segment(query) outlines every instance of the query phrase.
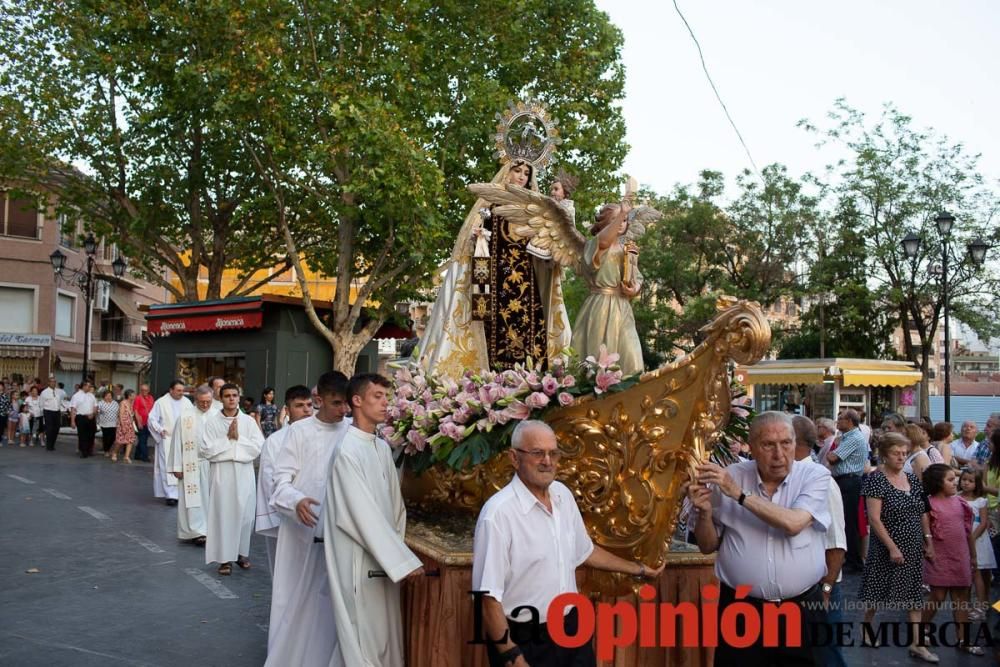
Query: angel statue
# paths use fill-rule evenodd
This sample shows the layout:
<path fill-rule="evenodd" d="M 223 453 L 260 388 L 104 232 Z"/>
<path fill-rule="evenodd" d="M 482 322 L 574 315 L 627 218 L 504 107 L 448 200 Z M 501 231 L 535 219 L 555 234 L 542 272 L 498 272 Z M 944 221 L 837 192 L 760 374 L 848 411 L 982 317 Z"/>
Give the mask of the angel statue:
<path fill-rule="evenodd" d="M 593 236 L 588 241 L 577 231 L 570 212 L 551 198 L 511 183 L 501 184 L 496 183 L 471 185 L 470 190 L 495 205 L 493 214 L 506 219 L 513 234 L 525 238 L 541 250 L 551 252 L 553 259 L 561 265 L 570 267 L 586 281 L 590 293 L 581 308 L 573 328 L 572 347 L 582 356 L 599 356 L 601 344 L 608 352 L 617 353 L 623 376 L 643 371 L 641 348 L 630 301 L 640 293 L 642 278 L 637 265 L 638 253 L 637 240 L 645 231 L 647 225 L 661 217 L 659 212 L 647 206 L 633 207 L 634 182 L 631 178 L 625 197 L 621 202 L 602 206 L 590 231 Z"/>
<path fill-rule="evenodd" d="M 487 200 L 479 198 L 470 210 L 459 233 L 449 260 L 439 269 L 440 286 L 418 352 L 419 362 L 426 372 L 458 379 L 466 370 L 502 370 L 530 362 L 540 368 L 569 346 L 571 333 L 562 295 L 560 266 L 528 252 L 528 238 L 512 233 L 509 221 Z M 549 163 L 559 134 L 541 104 L 511 104 L 500 117 L 495 139 L 501 167 L 490 183 L 502 188 L 507 184 L 537 195 L 537 171 Z"/>

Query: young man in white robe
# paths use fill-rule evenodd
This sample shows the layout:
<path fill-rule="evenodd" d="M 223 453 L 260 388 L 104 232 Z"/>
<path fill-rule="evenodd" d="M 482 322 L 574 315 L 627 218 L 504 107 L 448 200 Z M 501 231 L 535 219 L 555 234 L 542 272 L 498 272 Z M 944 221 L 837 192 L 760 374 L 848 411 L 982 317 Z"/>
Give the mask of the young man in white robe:
<path fill-rule="evenodd" d="M 169 472 L 170 450 L 175 423 L 184 411 L 193 408 L 191 401 L 184 396 L 185 383 L 175 378 L 170 384 L 167 392 L 156 401 L 148 417 L 147 424 L 155 444 L 154 467 L 154 497 L 164 498 L 167 505 L 177 505 L 178 491 L 178 480 Z"/>
<path fill-rule="evenodd" d="M 220 562 L 219 575 L 231 575 L 233 560 L 243 569 L 249 569 L 251 565 L 248 557 L 256 507 L 256 484 L 253 463 L 260 453 L 264 441 L 263 434 L 253 418 L 239 410 L 240 391 L 236 385 L 226 383 L 221 389 L 223 409 L 207 418 L 199 450 L 200 455 L 211 463 L 210 491 L 207 520 L 206 563 Z"/>
<path fill-rule="evenodd" d="M 280 519 L 279 513 L 270 504 L 271 496 L 274 490 L 274 478 L 276 458 L 283 447 L 288 431 L 287 425 L 274 432 L 265 440 L 259 462 L 255 527 L 255 532 L 264 537 L 270 572 L 274 576 L 274 562 Z M 290 420 L 289 424 L 311 416 L 313 409 L 310 390 L 301 384 L 286 389 L 284 406 Z"/>
<path fill-rule="evenodd" d="M 346 394 L 348 380 L 341 372 L 331 371 L 322 375 L 318 380 L 319 410 L 309 418 L 290 424 L 283 448 L 278 454 L 271 505 L 281 517 L 273 582 L 266 667 L 282 667 L 286 665 L 330 665 L 337 643 L 336 627 L 323 546 L 320 520 L 331 456 L 348 429 Z M 302 401 L 311 402 L 309 388 L 302 387 Z"/>
<path fill-rule="evenodd" d="M 194 408 L 184 410 L 175 424 L 170 450 L 169 472 L 179 481 L 177 524 L 178 539 L 202 546 L 206 543 L 207 529 L 205 511 L 207 507 L 210 489 L 210 463 L 199 455 L 199 444 L 203 435 L 203 428 L 206 421 L 213 413 L 213 391 L 205 384 L 196 389 Z"/>
<path fill-rule="evenodd" d="M 405 578 L 423 575 L 422 562 L 403 542 L 407 517 L 389 444 L 376 436 L 376 426 L 386 420 L 390 383 L 383 376 L 362 373 L 349 382 L 347 396 L 354 420 L 332 457 L 323 510 L 324 546 L 337 631 L 337 646 L 329 665 L 339 667 L 402 667 L 404 658 L 399 583 Z M 370 576 L 370 571 L 383 576 Z"/>

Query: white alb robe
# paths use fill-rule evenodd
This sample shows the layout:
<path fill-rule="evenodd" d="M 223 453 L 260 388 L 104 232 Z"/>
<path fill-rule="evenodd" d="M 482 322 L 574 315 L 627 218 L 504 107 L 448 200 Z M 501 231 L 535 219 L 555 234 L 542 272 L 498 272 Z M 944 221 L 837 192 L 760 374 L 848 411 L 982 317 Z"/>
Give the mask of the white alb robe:
<path fill-rule="evenodd" d="M 175 421 L 179 418 L 185 409 L 193 408 L 191 401 L 183 396 L 179 399 L 173 399 L 168 392 L 156 400 L 147 420 L 147 425 L 155 443 L 154 472 L 154 497 L 160 498 L 177 499 L 178 495 L 177 479 L 169 472 L 170 450 Z"/>
<path fill-rule="evenodd" d="M 275 461 L 284 444 L 288 431 L 286 427 L 274 432 L 265 440 L 260 457 L 258 473 L 255 528 L 255 532 L 264 537 L 269 567 L 272 577 L 274 573 L 274 562 L 280 517 L 276 510 L 270 506 L 271 496 L 274 490 L 274 483 Z"/>
<path fill-rule="evenodd" d="M 208 535 L 205 515 L 210 492 L 210 463 L 199 455 L 198 450 L 203 434 L 204 423 L 213 413 L 212 409 L 203 412 L 195 407 L 184 411 L 176 422 L 171 442 L 168 470 L 171 474 L 177 472 L 183 473 L 178 496 L 177 531 L 178 539 L 189 540 Z"/>
<path fill-rule="evenodd" d="M 263 435 L 253 418 L 241 412 L 234 417 L 227 417 L 220 412 L 209 416 L 204 426 L 204 434 L 200 443 L 199 454 L 211 463 L 210 493 L 207 517 L 206 563 L 218 562 L 223 563 L 235 561 L 240 555 L 249 556 L 250 540 L 254 522 L 256 487 L 253 462 L 260 453 L 264 440 Z M 228 439 L 228 431 L 234 419 L 238 420 L 238 441 Z"/>
<path fill-rule="evenodd" d="M 389 446 L 381 439 L 352 425 L 332 456 L 323 513 L 325 539 L 324 546 L 337 631 L 337 646 L 330 665 L 337 667 L 403 667 L 403 645 L 399 582 L 423 564 L 404 542 L 406 515 L 398 478 Z M 382 570 L 388 577 L 369 578 L 368 572 Z"/>
<path fill-rule="evenodd" d="M 271 603 L 267 661 L 264 667 L 282 667 L 286 665 L 329 665 L 336 648 L 336 627 L 323 546 L 313 541 L 322 525 L 307 527 L 297 518 L 296 507 L 301 500 L 308 497 L 321 502 L 310 507 L 322 523 L 322 510 L 331 456 L 348 430 L 348 420 L 330 424 L 311 416 L 280 430 L 288 432 L 276 460 L 274 472 L 274 488 L 270 504 L 280 515 Z"/>

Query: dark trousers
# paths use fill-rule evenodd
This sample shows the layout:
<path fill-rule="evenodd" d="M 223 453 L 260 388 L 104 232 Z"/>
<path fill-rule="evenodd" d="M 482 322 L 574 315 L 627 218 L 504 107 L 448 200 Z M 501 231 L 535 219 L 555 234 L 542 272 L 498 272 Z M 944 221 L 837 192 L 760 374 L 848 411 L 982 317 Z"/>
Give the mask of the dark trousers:
<path fill-rule="evenodd" d="M 110 452 L 115 440 L 117 431 L 117 427 L 102 427 L 102 447 L 104 452 Z"/>
<path fill-rule="evenodd" d="M 822 605 L 822 592 L 818 585 L 791 601 L 798 603 L 809 602 L 810 606 L 800 604 L 802 624 L 802 635 L 799 647 L 787 646 L 765 647 L 763 643 L 763 625 L 755 643 L 749 647 L 737 648 L 726 643 L 724 631 L 719 633 L 719 644 L 715 651 L 714 665 L 736 665 L 743 667 L 812 667 L 825 664 L 821 662 L 819 650 L 813 647 L 808 633 L 811 626 L 826 623 L 826 613 L 820 609 L 811 608 L 812 605 Z M 719 617 L 720 627 L 724 610 L 736 600 L 734 589 L 720 582 Z M 751 604 L 759 614 L 758 618 L 763 619 L 765 601 L 748 597 L 737 601 Z M 742 614 L 736 617 L 737 630 L 741 636 L 745 636 L 746 631 L 744 618 Z M 781 618 L 778 623 L 778 637 L 781 641 L 787 636 L 785 619 Z"/>
<path fill-rule="evenodd" d="M 89 456 L 93 453 L 96 430 L 95 419 L 91 416 L 76 415 L 75 420 L 78 439 L 78 450 L 83 459 Z"/>
<path fill-rule="evenodd" d="M 0 440 L 5 439 L 6 435 L 8 420 L 10 418 L 5 414 L 0 416 Z"/>
<path fill-rule="evenodd" d="M 596 658 L 590 641 L 578 648 L 565 648 L 554 643 L 548 634 L 546 624 L 542 623 L 538 627 L 537 636 L 533 637 L 534 627 L 528 623 L 520 623 L 508 620 L 511 633 L 510 639 L 520 648 L 527 663 L 533 667 L 596 667 Z M 578 627 L 578 612 L 574 609 L 564 617 L 564 625 L 567 636 L 576 636 Z M 505 667 L 494 644 L 487 644 L 487 653 L 490 667 Z"/>
<path fill-rule="evenodd" d="M 137 431 L 137 438 L 135 455 L 135 459 L 148 462 L 149 460 L 148 445 L 147 446 L 148 440 L 150 434 L 148 426 L 144 426 Z"/>
<path fill-rule="evenodd" d="M 863 562 L 861 558 L 861 541 L 858 516 L 862 481 L 862 475 L 860 473 L 836 476 L 835 480 L 842 494 L 844 509 L 847 549 L 844 566 L 857 572 L 863 570 Z"/>
<path fill-rule="evenodd" d="M 43 415 L 45 432 L 46 448 L 49 450 L 54 450 L 59 431 L 61 424 L 61 411 L 44 410 Z"/>

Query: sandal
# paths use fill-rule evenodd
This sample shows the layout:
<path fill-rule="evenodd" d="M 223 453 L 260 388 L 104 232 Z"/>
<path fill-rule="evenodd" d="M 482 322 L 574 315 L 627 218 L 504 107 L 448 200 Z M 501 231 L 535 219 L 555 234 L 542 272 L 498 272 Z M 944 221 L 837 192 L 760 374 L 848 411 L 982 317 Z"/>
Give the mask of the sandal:
<path fill-rule="evenodd" d="M 248 558 L 243 556 L 239 556 L 236 562 L 241 569 L 248 570 L 251 568 L 251 564 Z"/>
<path fill-rule="evenodd" d="M 116 455 L 112 455 L 110 458 L 110 459 L 112 463 L 116 463 L 117 461 L 118 460 Z"/>
<path fill-rule="evenodd" d="M 985 654 L 984 650 L 982 647 L 974 645 L 970 645 L 959 642 L 958 647 L 957 645 L 958 650 L 965 652 L 971 655 L 981 656 Z"/>
<path fill-rule="evenodd" d="M 132 462 L 132 460 L 130 458 L 126 457 L 122 461 L 126 464 L 131 464 Z"/>
<path fill-rule="evenodd" d="M 220 565 L 218 569 L 218 574 L 222 576 L 230 576 L 232 572 L 232 563 L 225 563 Z"/>
<path fill-rule="evenodd" d="M 206 536 L 200 536 L 194 539 L 193 538 L 192 543 L 198 546 L 205 546 L 207 540 Z"/>
<path fill-rule="evenodd" d="M 910 657 L 916 658 L 932 664 L 936 664 L 940 662 L 939 657 L 935 654 L 931 652 L 925 647 L 918 647 L 909 647 L 909 653 Z"/>

